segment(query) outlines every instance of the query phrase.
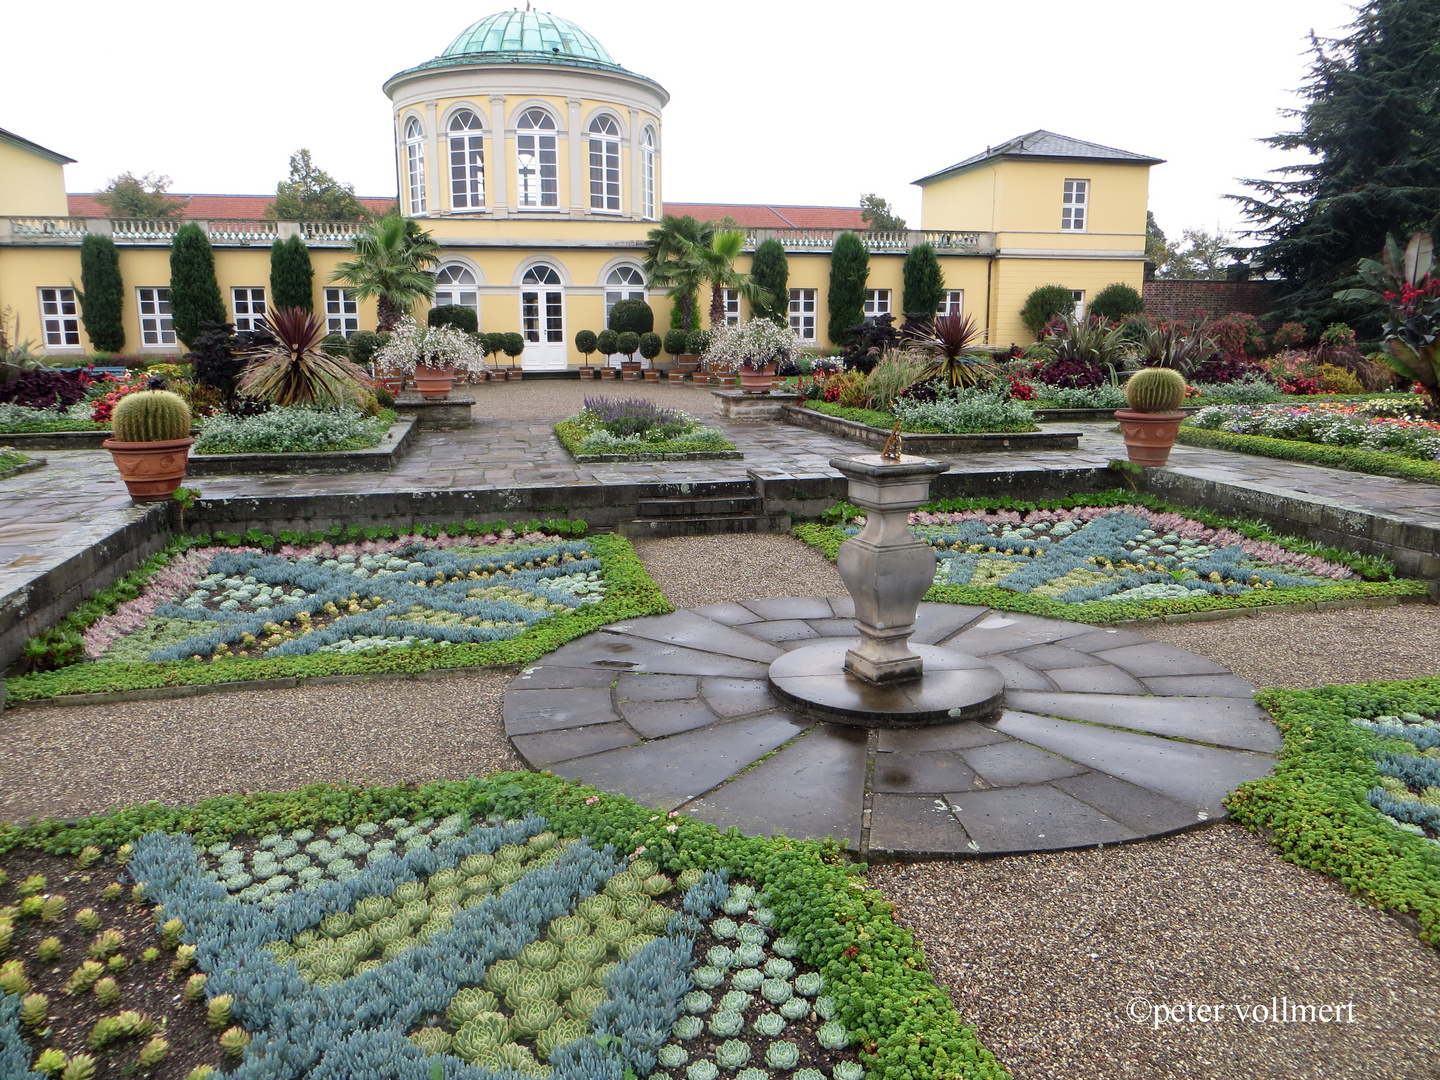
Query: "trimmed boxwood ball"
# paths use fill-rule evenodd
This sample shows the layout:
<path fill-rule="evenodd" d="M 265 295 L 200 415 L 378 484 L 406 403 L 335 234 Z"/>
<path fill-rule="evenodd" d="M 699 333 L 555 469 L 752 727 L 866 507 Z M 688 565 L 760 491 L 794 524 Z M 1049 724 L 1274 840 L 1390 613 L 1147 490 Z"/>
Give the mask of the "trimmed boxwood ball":
<path fill-rule="evenodd" d="M 191 422 L 189 407 L 181 397 L 169 391 L 157 390 L 132 393 L 121 399 L 114 409 L 111 422 L 112 438 L 122 442 L 157 442 L 179 440 L 189 437 Z"/>
<path fill-rule="evenodd" d="M 587 358 L 598 349 L 597 333 L 587 329 L 578 331 L 575 337 L 575 346 L 578 351 Z"/>
<path fill-rule="evenodd" d="M 631 357 L 638 350 L 640 343 L 640 335 L 632 331 L 625 331 L 618 334 L 617 345 L 617 351 Z"/>
<path fill-rule="evenodd" d="M 430 327 L 452 326 L 466 333 L 478 333 L 478 315 L 472 308 L 461 305 L 449 304 L 451 305 L 441 305 L 431 308 L 427 316 L 427 322 Z"/>
<path fill-rule="evenodd" d="M 508 332 L 503 335 L 503 350 L 508 357 L 514 358 L 520 356 L 525 348 L 525 340 L 519 332 Z"/>
<path fill-rule="evenodd" d="M 647 360 L 652 360 L 658 356 L 662 348 L 662 339 L 658 334 L 651 332 L 641 334 L 638 344 L 639 353 Z"/>
<path fill-rule="evenodd" d="M 1144 309 L 1144 302 L 1141 293 L 1129 284 L 1118 282 L 1108 285 L 1095 296 L 1088 307 L 1088 314 L 1106 319 L 1117 320 L 1141 313 Z"/>
<path fill-rule="evenodd" d="M 1062 285 L 1044 285 L 1036 288 L 1029 294 L 1020 312 L 1021 320 L 1032 335 L 1038 338 L 1047 323 L 1057 316 L 1070 317 L 1075 313 L 1074 291 Z"/>
<path fill-rule="evenodd" d="M 664 351 L 673 356 L 683 355 L 687 353 L 687 344 L 688 336 L 684 330 L 672 329 L 667 332 L 663 339 Z"/>
<path fill-rule="evenodd" d="M 1166 413 L 1175 411 L 1184 399 L 1186 391 L 1186 384 L 1183 376 L 1174 369 L 1158 367 L 1144 369 L 1133 374 L 1125 384 L 1126 398 L 1131 410 L 1147 413 Z"/>
<path fill-rule="evenodd" d="M 633 332 L 638 335 L 652 332 L 654 327 L 653 311 L 645 301 L 637 299 L 627 299 L 616 302 L 611 309 L 608 321 L 608 328 L 614 330 L 618 333 Z"/>
<path fill-rule="evenodd" d="M 597 350 L 607 358 L 620 351 L 619 335 L 615 330 L 607 329 L 602 331 L 597 336 Z"/>

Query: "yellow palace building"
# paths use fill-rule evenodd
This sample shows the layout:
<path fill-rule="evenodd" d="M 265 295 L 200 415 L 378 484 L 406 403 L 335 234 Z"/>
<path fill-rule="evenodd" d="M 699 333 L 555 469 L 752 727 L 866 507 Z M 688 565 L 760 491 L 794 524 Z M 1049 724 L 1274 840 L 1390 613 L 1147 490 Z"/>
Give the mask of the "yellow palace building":
<path fill-rule="evenodd" d="M 561 372 L 582 362 L 573 342 L 577 330 L 603 330 L 609 308 L 620 299 L 644 297 L 655 310 L 657 330 L 668 326 L 670 303 L 661 290 L 649 290 L 642 269 L 645 237 L 663 214 L 690 214 L 702 220 L 730 216 L 747 234 L 742 272 L 759 242 L 775 237 L 788 252 L 791 324 L 820 350 L 826 347 L 829 252 L 844 229 L 859 231 L 871 253 L 866 314 L 901 313 L 902 263 L 909 248 L 928 241 L 938 253 L 947 289 L 942 311 L 972 314 L 992 344 L 1029 341 L 1018 311 L 1032 288 L 1053 283 L 1073 289 L 1080 305 L 1110 282 L 1142 285 L 1149 168 L 1160 160 L 1039 130 L 991 148 L 914 181 L 923 188 L 922 229 L 902 232 L 864 232 L 858 208 L 674 203 L 663 199 L 666 91 L 657 82 L 618 65 L 598 40 L 577 25 L 554 15 L 528 10 L 496 13 L 466 28 L 434 59 L 391 76 L 382 87 L 391 101 L 400 211 L 421 222 L 443 249 L 434 302 L 471 306 L 485 331 L 521 331 L 528 341 L 521 360 L 526 371 Z M 91 352 L 79 315 L 80 242 L 88 232 L 111 236 L 120 252 L 127 352 L 173 354 L 182 351 L 168 320 L 169 245 L 180 220 L 111 220 L 91 196 L 66 194 L 63 169 L 72 159 L 0 128 L 0 305 L 18 316 L 20 332 L 55 357 Z M 358 226 L 349 223 L 269 221 L 262 214 L 271 197 L 196 195 L 184 212 L 205 227 L 215 251 L 217 276 L 232 319 L 243 329 L 265 311 L 272 241 L 300 235 L 311 250 L 317 304 L 336 333 L 374 327 L 375 310 L 328 280 L 336 264 L 345 259 Z M 729 296 L 727 319 L 749 317 L 742 300 Z M 378 211 L 394 199 L 362 200 Z"/>

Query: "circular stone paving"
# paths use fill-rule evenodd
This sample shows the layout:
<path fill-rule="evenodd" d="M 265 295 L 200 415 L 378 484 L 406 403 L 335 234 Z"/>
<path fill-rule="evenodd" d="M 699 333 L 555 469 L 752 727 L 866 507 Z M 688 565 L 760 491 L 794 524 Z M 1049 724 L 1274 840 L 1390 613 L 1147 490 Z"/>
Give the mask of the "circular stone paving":
<path fill-rule="evenodd" d="M 1157 836 L 1226 816 L 1222 798 L 1239 784 L 1269 772 L 1281 738 L 1265 712 L 1253 703 L 1253 687 L 1207 659 L 1131 632 L 965 606 L 921 603 L 913 642 L 978 655 L 1001 672 L 1006 687 L 999 717 L 910 729 L 880 730 L 820 723 L 786 707 L 766 679 L 770 663 L 796 648 L 856 640 L 849 596 L 762 599 L 709 606 L 616 624 L 571 642 L 518 675 L 506 695 L 503 720 L 512 743 L 528 765 L 745 833 L 843 839 L 858 854 L 967 856 L 1086 847 Z"/>

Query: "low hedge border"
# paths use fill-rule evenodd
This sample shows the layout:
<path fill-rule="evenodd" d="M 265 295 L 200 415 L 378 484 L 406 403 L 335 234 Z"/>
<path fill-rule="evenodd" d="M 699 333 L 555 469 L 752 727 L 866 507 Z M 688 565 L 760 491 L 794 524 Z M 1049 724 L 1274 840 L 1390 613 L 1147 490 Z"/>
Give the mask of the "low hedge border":
<path fill-rule="evenodd" d="M 1177 436 L 1177 442 L 1185 445 L 1205 447 L 1335 468 L 1343 470 L 1436 483 L 1440 483 L 1440 462 L 1409 458 L 1397 454 L 1324 445 L 1300 441 L 1262 436 L 1244 435 L 1182 425 Z"/>
<path fill-rule="evenodd" d="M 1440 947 L 1440 845 L 1393 826 L 1366 798 L 1381 779 L 1374 753 L 1399 746 L 1411 754 L 1415 748 L 1402 740 L 1385 740 L 1348 722 L 1350 718 L 1414 712 L 1429 716 L 1440 714 L 1440 676 L 1413 680 L 1330 686 L 1309 690 L 1265 689 L 1256 698 L 1271 714 L 1284 737 L 1284 747 L 1275 769 L 1267 776 L 1241 785 L 1226 801 L 1234 820 L 1267 836 L 1285 860 L 1338 877 L 1348 889 L 1373 904 L 1415 918 L 1423 941 Z"/>
<path fill-rule="evenodd" d="M 315 785 L 293 792 L 218 797 L 186 809 L 151 802 L 74 822 L 46 820 L 22 828 L 0 825 L 0 854 L 21 848 L 71 855 L 92 844 L 107 853 L 153 830 L 191 833 L 198 845 L 304 827 L 316 830 L 390 818 L 495 813 L 511 819 L 539 813 L 559 835 L 584 837 L 597 851 L 611 844 L 617 852 L 642 851 L 672 876 L 688 868 L 725 869 L 733 877 L 751 878 L 763 889 L 776 916 L 775 929 L 798 940 L 800 957 L 821 972 L 838 1008 L 836 1017 L 856 1038 L 869 1078 L 880 1080 L 1009 1080 L 1009 1075 L 957 1013 L 947 993 L 933 982 L 912 932 L 893 921 L 893 905 L 858 881 L 866 867 L 848 865 L 837 843 L 741 836 L 681 814 L 674 819 L 624 798 L 573 784 L 547 773 L 512 773 L 458 782 L 438 781 L 418 787 L 363 787 Z"/>
<path fill-rule="evenodd" d="M 231 658 L 208 662 L 181 661 L 150 663 L 79 662 L 6 680 L 6 701 L 15 704 L 76 694 L 110 694 L 144 690 L 253 681 L 389 673 L 404 674 L 451 668 L 504 667 L 527 664 L 571 640 L 615 621 L 673 611 L 624 537 L 605 534 L 587 540 L 604 568 L 606 598 L 560 618 L 547 619 L 510 640 L 456 645 L 447 648 L 387 650 L 363 654 L 328 654 L 274 658 Z M 81 606 L 48 634 L 27 644 L 26 657 L 39 656 L 45 643 L 57 640 L 78 650 L 80 632 L 124 601 L 138 595 L 143 584 L 179 550 L 214 542 L 209 536 L 179 539 L 126 577 Z M 351 535 L 346 529 L 314 534 L 281 534 L 278 543 L 314 543 Z M 479 534 L 495 530 L 475 523 L 425 527 L 428 535 L 438 535 L 442 528 L 454 535 Z M 277 539 L 252 530 L 243 536 L 216 538 L 221 541 L 271 548 Z M 373 540 L 396 530 L 354 530 Z"/>

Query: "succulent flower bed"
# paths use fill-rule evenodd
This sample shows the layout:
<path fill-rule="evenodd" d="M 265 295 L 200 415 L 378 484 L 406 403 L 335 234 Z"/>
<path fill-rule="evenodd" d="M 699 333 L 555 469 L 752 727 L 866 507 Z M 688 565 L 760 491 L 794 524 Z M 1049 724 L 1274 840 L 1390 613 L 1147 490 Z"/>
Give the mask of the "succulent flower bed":
<path fill-rule="evenodd" d="M 668 457 L 740 457 L 734 446 L 718 431 L 703 426 L 694 418 L 679 410 L 662 406 L 643 398 L 616 399 L 586 396 L 584 410 L 555 426 L 556 437 L 577 460 L 662 460 Z"/>
<path fill-rule="evenodd" d="M 1192 611 L 1424 592 L 1422 583 L 1390 580 L 1394 569 L 1382 562 L 1276 535 L 1264 527 L 1177 508 L 1131 493 L 1117 492 L 1040 504 L 1002 504 L 994 500 L 959 500 L 934 504 L 910 515 L 911 532 L 934 547 L 939 561 L 929 600 L 985 605 L 1086 622 L 1107 622 Z M 794 533 L 833 556 L 842 542 L 859 531 L 864 521 L 842 506 L 839 526 L 800 525 Z"/>
<path fill-rule="evenodd" d="M 104 692 L 284 676 L 407 671 L 523 662 L 610 621 L 669 609 L 623 539 L 611 536 L 583 538 L 584 522 L 553 522 L 513 531 L 501 523 L 489 528 L 473 523 L 406 532 L 372 529 L 304 537 L 230 536 L 223 545 L 207 537 L 183 539 L 25 648 L 34 672 L 6 683 L 11 701 L 71 693 Z"/>
<path fill-rule="evenodd" d="M 357 409 L 330 409 L 293 406 L 273 408 L 257 415 L 243 417 L 221 414 L 201 421 L 202 429 L 194 447 L 195 454 L 340 452 L 372 448 L 379 444 L 397 417 L 393 410 L 381 410 L 376 416 L 367 416 Z"/>
<path fill-rule="evenodd" d="M 833 845 L 740 837 L 541 774 L 506 774 L 484 780 L 390 789 L 310 788 L 303 792 L 218 799 L 187 810 L 150 804 L 79 822 L 0 828 L 1 887 L 0 1078 L 24 1077 L 33 1065 L 71 1079 L 138 1072 L 163 1080 L 200 1080 L 218 1066 L 236 1077 L 491 1080 L 539 1075 L 565 1080 L 718 1080 L 837 1080 L 1007 1077 L 924 970 L 923 955 Z"/>
<path fill-rule="evenodd" d="M 1414 418 L 1393 401 L 1383 399 L 1375 402 L 1333 403 L 1310 405 L 1215 405 L 1194 413 L 1187 422 L 1194 427 L 1243 435 L 1252 435 L 1394 454 L 1427 461 L 1440 460 L 1440 424 Z"/>

